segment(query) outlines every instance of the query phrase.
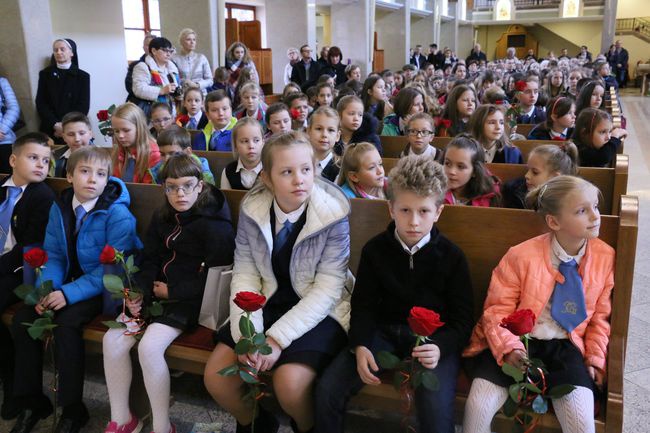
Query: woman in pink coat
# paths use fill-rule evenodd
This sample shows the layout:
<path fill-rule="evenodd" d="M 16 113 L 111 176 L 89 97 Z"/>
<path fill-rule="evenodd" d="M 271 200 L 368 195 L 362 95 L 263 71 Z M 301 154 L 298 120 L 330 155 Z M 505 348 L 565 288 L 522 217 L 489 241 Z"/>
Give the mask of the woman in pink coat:
<path fill-rule="evenodd" d="M 574 384 L 575 389 L 563 397 L 551 400 L 564 433 L 589 433 L 595 431 L 593 390 L 602 385 L 606 370 L 607 348 L 610 331 L 611 293 L 614 282 L 614 250 L 598 238 L 600 223 L 598 204 L 599 190 L 581 177 L 559 176 L 532 191 L 527 197 L 530 207 L 543 215 L 550 231 L 511 248 L 494 270 L 482 314 L 463 356 L 471 357 L 473 382 L 465 409 L 463 433 L 489 433 L 492 419 L 508 398 L 508 386 L 515 382 L 500 370 L 504 362 L 520 368 L 526 353 L 521 339 L 499 325 L 505 317 L 518 310 L 531 309 L 537 319 L 530 334 L 529 357 L 541 359 L 549 372 L 546 376 L 548 389 L 561 384 Z"/>

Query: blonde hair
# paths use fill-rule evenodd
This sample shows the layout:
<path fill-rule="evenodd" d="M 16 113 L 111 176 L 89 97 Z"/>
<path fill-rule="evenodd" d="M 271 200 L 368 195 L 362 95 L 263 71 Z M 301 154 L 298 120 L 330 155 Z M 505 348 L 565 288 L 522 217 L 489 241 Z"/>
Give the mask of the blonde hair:
<path fill-rule="evenodd" d="M 107 149 L 93 146 L 84 146 L 70 155 L 66 167 L 66 174 L 73 175 L 77 165 L 83 162 L 94 162 L 96 161 L 103 165 L 105 165 L 109 176 L 112 174 L 112 164 L 111 155 Z"/>
<path fill-rule="evenodd" d="M 438 206 L 444 202 L 445 193 L 447 189 L 447 178 L 444 172 L 443 166 L 429 158 L 422 158 L 415 155 L 410 155 L 399 160 L 397 164 L 390 172 L 387 193 L 388 200 L 394 201 L 397 193 L 401 191 L 410 191 L 421 197 L 434 197 Z"/>
<path fill-rule="evenodd" d="M 290 147 L 288 146 L 301 145 L 307 147 L 310 151 L 312 163 L 314 168 L 316 163 L 313 148 L 308 138 L 304 133 L 297 131 L 290 131 L 288 132 L 273 136 L 263 146 L 261 158 L 264 172 L 269 176 L 273 165 L 273 154 L 275 148 Z"/>
<path fill-rule="evenodd" d="M 337 127 L 340 126 L 340 118 L 337 111 L 331 107 L 325 106 L 321 106 L 314 111 L 308 120 L 308 128 L 311 128 L 314 121 L 313 119 L 317 116 L 323 116 L 337 120 Z"/>
<path fill-rule="evenodd" d="M 185 28 L 180 31 L 179 36 L 179 42 L 181 47 L 181 51 L 185 53 L 185 49 L 183 47 L 183 41 L 188 35 L 193 34 L 196 36 L 196 32 L 193 29 L 189 28 Z"/>
<path fill-rule="evenodd" d="M 377 150 L 373 144 L 366 142 L 360 142 L 358 143 L 353 143 L 347 146 L 341 159 L 341 167 L 338 179 L 337 184 L 341 186 L 348 182 L 349 173 L 359 171 L 362 156 L 370 151 Z"/>
<path fill-rule="evenodd" d="M 249 81 L 242 85 L 240 89 L 239 88 L 239 93 L 240 99 L 244 94 L 255 91 L 259 97 L 261 91 L 260 86 L 256 83 L 253 81 Z"/>
<path fill-rule="evenodd" d="M 579 153 L 575 144 L 569 141 L 554 144 L 544 145 L 536 147 L 532 150 L 529 156 L 535 154 L 541 157 L 545 160 L 545 164 L 550 171 L 558 172 L 562 175 L 576 175 L 578 171 L 578 157 Z"/>
<path fill-rule="evenodd" d="M 138 106 L 130 102 L 127 102 L 117 107 L 113 113 L 112 118 L 118 118 L 127 121 L 136 127 L 136 133 L 134 146 L 136 150 L 136 155 L 135 174 L 140 178 L 144 177 L 149 167 L 150 142 L 153 141 L 148 129 L 146 115 Z M 112 161 L 113 167 L 119 167 L 119 155 L 124 153 L 126 161 L 126 150 L 118 144 L 115 134 L 113 140 Z"/>
<path fill-rule="evenodd" d="M 256 119 L 249 117 L 245 116 L 237 121 L 235 125 L 232 129 L 231 134 L 232 152 L 235 159 L 238 159 L 239 157 L 236 147 L 237 139 L 239 135 L 241 129 L 247 126 L 251 126 L 259 128 L 260 136 L 263 141 L 264 137 L 264 131 L 262 125 Z"/>
<path fill-rule="evenodd" d="M 599 196 L 601 195 L 597 187 L 582 178 L 574 176 L 563 175 L 552 178 L 545 183 L 529 192 L 526 196 L 526 200 L 527 208 L 531 209 L 543 215 L 557 215 L 561 212 L 562 206 L 568 195 L 574 192 L 587 190 L 592 188 L 596 190 Z"/>

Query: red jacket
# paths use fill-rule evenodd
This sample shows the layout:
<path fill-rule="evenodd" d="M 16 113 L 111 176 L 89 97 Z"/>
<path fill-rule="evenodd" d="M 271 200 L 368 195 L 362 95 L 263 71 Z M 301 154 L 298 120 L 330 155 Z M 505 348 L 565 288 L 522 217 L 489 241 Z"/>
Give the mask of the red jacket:
<path fill-rule="evenodd" d="M 136 169 L 132 180 L 125 180 L 128 182 L 150 184 L 154 184 L 155 182 L 151 172 L 151 169 L 157 165 L 161 160 L 161 155 L 156 142 L 152 140 L 149 144 L 150 149 L 148 157 L 148 168 L 143 177 L 139 176 Z M 116 177 L 121 178 L 121 172 L 126 156 L 126 152 L 125 147 L 119 146 L 118 155 L 118 162 L 113 169 L 113 175 Z M 134 145 L 131 151 L 135 155 L 136 150 Z"/>
<path fill-rule="evenodd" d="M 565 282 L 561 273 L 553 268 L 551 261 L 551 234 L 543 234 L 510 248 L 493 272 L 482 316 L 474 329 L 470 342 L 462 355 L 468 357 L 475 356 L 488 347 L 500 366 L 503 362 L 504 355 L 516 349 L 524 349 L 523 344 L 518 337 L 499 325 L 502 319 L 518 309 L 531 309 L 538 318 L 552 295 L 556 282 Z M 585 296 L 587 319 L 572 331 L 568 338 L 583 354 L 586 365 L 592 366 L 604 372 L 606 368 L 607 348 L 610 332 L 611 294 L 614 283 L 614 274 L 615 252 L 609 245 L 597 238 L 588 241 L 585 253 L 580 263 L 578 271 L 582 278 Z"/>

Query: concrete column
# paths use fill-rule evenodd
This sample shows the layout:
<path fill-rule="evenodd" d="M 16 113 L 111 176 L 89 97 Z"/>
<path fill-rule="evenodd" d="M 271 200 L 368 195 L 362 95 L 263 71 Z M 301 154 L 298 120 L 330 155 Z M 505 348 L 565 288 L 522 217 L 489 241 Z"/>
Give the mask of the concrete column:
<path fill-rule="evenodd" d="M 440 45 L 441 21 L 441 7 L 440 0 L 434 0 L 433 13 L 433 42 L 439 45 L 439 49 L 443 49 Z"/>
<path fill-rule="evenodd" d="M 614 43 L 616 24 L 616 16 L 618 0 L 605 0 L 603 19 L 601 43 L 601 53 L 606 53 L 612 43 Z"/>
<path fill-rule="evenodd" d="M 352 3 L 346 0 L 333 0 L 331 7 L 331 17 L 332 39 L 333 43 L 341 48 L 343 55 L 343 61 L 347 63 L 347 59 L 360 66 L 362 77 L 371 71 L 371 57 L 373 37 L 370 33 L 371 26 L 370 21 L 371 9 L 369 8 L 374 7 L 374 0 L 360 0 Z"/>
<path fill-rule="evenodd" d="M 411 25 L 410 2 L 409 0 L 402 8 L 396 10 L 390 11 L 383 9 L 376 9 L 375 16 L 375 30 L 378 35 L 378 44 L 379 48 L 384 50 L 385 68 L 393 70 L 401 69 L 403 65 L 409 63 L 409 53 L 411 34 Z"/>
<path fill-rule="evenodd" d="M 51 21 L 50 4 L 49 0 L 35 0 L 27 2 L 19 0 L 2 0 L 2 8 L 3 24 L 0 28 L 0 75 L 8 79 L 18 99 L 28 130 L 37 130 L 39 123 L 35 108 L 35 100 L 38 84 L 38 72 L 46 66 L 52 51 L 53 34 Z"/>
<path fill-rule="evenodd" d="M 284 0 L 275 2 L 266 10 L 267 44 L 272 50 L 274 93 L 281 93 L 284 86 L 283 75 L 288 59 L 286 53 L 289 47 L 300 48 L 301 45 L 308 44 L 315 50 L 316 36 L 315 13 L 315 0 Z"/>
<path fill-rule="evenodd" d="M 460 2 L 454 2 L 454 14 L 453 25 L 452 30 L 453 28 L 452 43 L 452 51 L 455 51 L 458 58 L 461 58 L 461 56 L 458 52 L 459 46 L 458 40 L 459 36 L 459 22 L 461 7 Z"/>

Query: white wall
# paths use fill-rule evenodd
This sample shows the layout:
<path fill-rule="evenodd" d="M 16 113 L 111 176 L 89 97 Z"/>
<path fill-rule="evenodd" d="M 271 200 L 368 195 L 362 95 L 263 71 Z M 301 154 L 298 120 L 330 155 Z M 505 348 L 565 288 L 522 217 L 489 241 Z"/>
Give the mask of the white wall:
<path fill-rule="evenodd" d="M 96 111 L 107 108 L 112 104 L 124 103 L 127 94 L 124 85 L 127 65 L 121 2 L 100 0 L 50 0 L 53 38 L 71 38 L 77 43 L 80 68 L 90 74 L 91 80 L 90 110 L 88 116 L 93 124 L 93 130 L 97 143 L 101 145 L 104 141 L 97 127 Z M 111 142 L 106 140 L 107 145 Z"/>
<path fill-rule="evenodd" d="M 403 8 L 395 11 L 388 11 L 377 8 L 375 10 L 375 32 L 377 32 L 378 42 L 378 48 L 384 50 L 384 67 L 393 70 L 400 70 L 405 64 L 409 62 L 408 56 L 410 43 L 410 19 L 405 16 L 406 12 Z M 405 41 L 408 36 L 409 40 Z"/>
<path fill-rule="evenodd" d="M 646 0 L 618 0 L 617 5 L 617 9 L 616 18 L 633 18 L 650 17 L 650 1 Z"/>

